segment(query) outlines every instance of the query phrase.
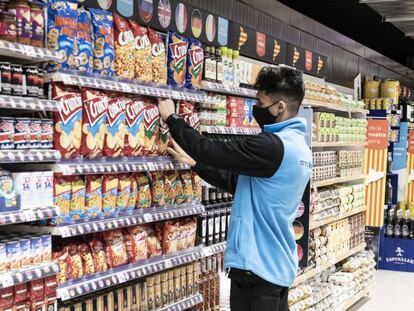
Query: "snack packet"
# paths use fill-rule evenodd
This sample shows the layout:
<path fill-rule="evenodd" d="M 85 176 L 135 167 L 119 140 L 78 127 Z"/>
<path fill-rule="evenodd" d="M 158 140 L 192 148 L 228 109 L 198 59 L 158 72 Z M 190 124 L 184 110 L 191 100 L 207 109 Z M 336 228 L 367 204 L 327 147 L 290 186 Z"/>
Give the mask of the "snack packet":
<path fill-rule="evenodd" d="M 137 156 L 142 155 L 145 135 L 144 119 L 145 109 L 145 101 L 140 97 L 138 97 L 133 99 L 129 99 L 126 104 L 126 133 L 124 151 L 124 155 L 129 156 Z"/>
<path fill-rule="evenodd" d="M 165 193 L 164 182 L 163 173 L 161 172 L 152 172 L 150 173 L 151 179 L 151 184 L 152 202 L 155 207 L 160 207 L 165 205 Z"/>
<path fill-rule="evenodd" d="M 118 178 L 114 175 L 104 175 L 103 178 L 102 194 L 103 200 L 102 212 L 104 217 L 113 217 L 116 213 L 116 208 L 118 185 Z"/>
<path fill-rule="evenodd" d="M 191 172 L 189 171 L 184 171 L 180 173 L 181 182 L 183 186 L 183 195 L 185 199 L 185 202 L 189 203 L 190 202 L 193 200 L 193 190 L 192 183 Z"/>
<path fill-rule="evenodd" d="M 177 34 L 169 31 L 167 35 L 167 44 L 168 48 L 167 57 L 167 67 L 168 77 L 167 84 L 176 87 L 184 87 L 186 78 L 186 58 L 188 47 L 188 40 L 184 37 Z"/>
<path fill-rule="evenodd" d="M 185 87 L 191 89 L 200 89 L 201 85 L 203 70 L 204 56 L 203 47 L 201 42 L 195 39 L 190 37 L 188 40 L 189 42 L 187 55 L 186 72 L 186 80 Z"/>
<path fill-rule="evenodd" d="M 89 12 L 82 7 L 78 9 L 77 14 L 77 32 L 76 39 L 74 45 L 73 53 L 75 58 L 75 67 L 81 72 L 92 73 L 93 69 L 93 45 L 91 25 L 91 16 Z"/>
<path fill-rule="evenodd" d="M 138 186 L 136 177 L 133 173 L 129 176 L 130 180 L 130 196 L 129 196 L 126 208 L 126 213 L 128 214 L 132 214 L 135 208 L 137 200 L 138 192 Z"/>
<path fill-rule="evenodd" d="M 110 157 L 118 157 L 123 155 L 125 138 L 126 131 L 125 120 L 126 99 L 118 94 L 112 93 L 108 101 L 108 105 L 105 136 L 104 143 L 104 149 L 103 155 Z"/>
<path fill-rule="evenodd" d="M 84 275 L 90 275 L 95 273 L 95 265 L 94 260 L 89 247 L 86 243 L 83 243 L 78 246 L 78 250 L 81 256 L 83 264 L 83 267 Z"/>
<path fill-rule="evenodd" d="M 148 252 L 149 258 L 162 255 L 162 249 L 160 240 L 157 236 L 154 227 L 151 225 L 147 225 L 147 235 L 148 233 L 147 240 Z"/>
<path fill-rule="evenodd" d="M 151 43 L 149 39 L 147 34 L 148 32 L 147 28 L 140 25 L 133 20 L 129 20 L 130 25 L 134 36 L 135 42 L 135 78 L 140 81 L 144 82 L 148 82 L 152 81 L 152 58 Z"/>
<path fill-rule="evenodd" d="M 126 249 L 123 238 L 122 232 L 121 228 L 109 231 L 105 231 L 102 233 L 105 243 L 105 250 L 108 266 L 110 268 L 112 268 L 124 265 L 128 263 L 128 257 Z"/>
<path fill-rule="evenodd" d="M 72 185 L 70 180 L 66 177 L 60 176 L 56 176 L 54 179 L 54 206 L 58 207 L 59 211 L 58 215 L 54 218 L 53 223 L 56 225 L 67 224 L 71 223 L 70 215 L 70 211 L 72 191 Z"/>
<path fill-rule="evenodd" d="M 87 220 L 87 215 L 85 212 L 85 201 L 86 191 L 85 182 L 82 176 L 73 176 L 71 179 L 71 186 L 72 192 L 70 208 L 70 217 L 72 222 L 76 222 L 80 220 Z"/>
<path fill-rule="evenodd" d="M 152 29 L 148 27 L 148 36 L 151 44 L 152 58 L 152 74 L 153 82 L 164 85 L 167 84 L 167 68 L 166 59 L 165 46 L 163 41 L 159 33 Z"/>
<path fill-rule="evenodd" d="M 93 240 L 89 241 L 89 244 L 92 256 L 94 260 L 95 268 L 96 272 L 102 272 L 107 270 L 108 268 L 104 246 L 101 240 L 97 237 L 96 236 Z"/>
<path fill-rule="evenodd" d="M 86 183 L 86 214 L 90 219 L 94 219 L 98 218 L 102 216 L 102 187 L 103 179 L 102 175 L 85 175 Z"/>
<path fill-rule="evenodd" d="M 124 230 L 124 237 L 127 251 L 130 262 L 135 262 L 139 260 L 143 260 L 148 258 L 148 254 L 147 239 L 148 235 L 147 230 L 147 226 L 142 225 L 135 226 L 129 227 Z"/>
<path fill-rule="evenodd" d="M 186 101 L 179 101 L 176 108 L 177 114 L 181 116 L 184 120 L 187 123 L 193 128 L 197 130 L 199 129 L 200 124 L 199 120 L 197 116 L 194 112 L 194 104 L 191 103 Z"/>
<path fill-rule="evenodd" d="M 167 124 L 161 117 L 160 120 L 160 124 L 159 128 L 160 128 L 159 138 L 158 151 L 159 155 L 164 155 L 162 156 L 168 155 L 168 153 L 167 149 L 171 144 L 171 137 L 168 125 Z"/>
<path fill-rule="evenodd" d="M 131 185 L 131 179 L 129 175 L 123 174 L 124 175 L 119 175 L 118 184 L 118 192 L 116 204 L 117 214 L 125 212 L 130 197 Z"/>
<path fill-rule="evenodd" d="M 159 128 L 160 119 L 158 107 L 152 104 L 148 104 L 150 105 L 145 106 L 144 123 L 144 131 L 145 135 L 143 143 L 143 154 L 151 156 L 153 155 L 157 155 L 158 153 Z"/>
<path fill-rule="evenodd" d="M 128 20 L 116 13 L 113 13 L 114 22 L 115 26 L 115 69 L 116 75 L 124 78 L 133 79 L 135 74 L 135 42 L 133 33 L 128 22 Z"/>
<path fill-rule="evenodd" d="M 146 174 L 144 173 L 139 173 L 136 175 L 138 191 L 137 195 L 136 208 L 138 209 L 143 208 L 143 209 L 151 207 L 152 201 L 152 197 L 150 180 Z"/>

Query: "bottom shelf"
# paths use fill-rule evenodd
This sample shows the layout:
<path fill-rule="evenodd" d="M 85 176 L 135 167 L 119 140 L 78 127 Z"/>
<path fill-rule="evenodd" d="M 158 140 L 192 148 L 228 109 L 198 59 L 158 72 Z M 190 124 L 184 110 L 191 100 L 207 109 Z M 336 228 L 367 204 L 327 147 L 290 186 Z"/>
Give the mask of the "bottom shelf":
<path fill-rule="evenodd" d="M 194 295 L 177 302 L 171 304 L 163 307 L 159 309 L 156 309 L 156 311 L 180 311 L 188 309 L 197 305 L 203 302 L 203 298 L 201 294 L 199 293 Z"/>
<path fill-rule="evenodd" d="M 349 309 L 361 300 L 369 296 L 369 289 L 368 287 L 364 289 L 363 289 L 349 300 L 344 302 L 344 305 L 343 310 L 347 310 Z"/>

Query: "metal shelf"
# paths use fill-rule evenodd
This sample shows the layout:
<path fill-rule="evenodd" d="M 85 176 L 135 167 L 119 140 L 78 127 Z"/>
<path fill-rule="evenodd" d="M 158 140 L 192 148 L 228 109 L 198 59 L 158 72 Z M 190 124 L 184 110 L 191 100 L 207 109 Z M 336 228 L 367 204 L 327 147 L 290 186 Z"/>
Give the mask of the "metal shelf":
<path fill-rule="evenodd" d="M 357 209 L 344 213 L 342 213 L 336 216 L 321 220 L 317 221 L 311 221 L 309 225 L 309 229 L 311 230 L 317 228 L 331 223 L 337 221 L 344 219 L 349 217 L 366 211 L 368 209 L 365 207 L 363 208 Z"/>
<path fill-rule="evenodd" d="M 316 148 L 333 147 L 359 147 L 361 148 L 366 146 L 366 142 L 312 142 L 312 148 Z"/>
<path fill-rule="evenodd" d="M 315 182 L 314 183 L 316 187 L 320 187 L 334 185 L 340 183 L 350 182 L 359 180 L 364 179 L 368 176 L 364 174 L 361 174 L 361 175 L 345 177 L 339 177 L 331 179 L 324 180 Z"/>
<path fill-rule="evenodd" d="M 60 152 L 56 150 L 43 150 L 41 149 L 37 150 L 33 150 L 29 149 L 27 150 L 0 150 L 0 163 L 20 163 L 24 162 L 28 163 L 37 162 L 55 162 L 61 158 Z"/>
<path fill-rule="evenodd" d="M 325 110 L 334 111 L 347 112 L 351 113 L 355 113 L 368 114 L 370 110 L 362 109 L 363 108 L 349 107 L 344 105 L 336 104 L 314 100 L 308 99 L 305 98 L 302 103 L 303 106 L 310 106 L 313 108 L 317 108 Z"/>
<path fill-rule="evenodd" d="M 201 89 L 206 91 L 219 93 L 228 95 L 237 96 L 242 96 L 247 97 L 256 98 L 257 91 L 252 89 L 244 88 L 240 87 L 226 86 L 220 83 L 206 81 L 202 81 L 202 84 Z"/>
<path fill-rule="evenodd" d="M 29 110 L 36 111 L 58 111 L 58 105 L 56 101 L 52 100 L 40 99 L 36 98 L 26 97 L 10 96 L 0 95 L 0 108 L 9 109 Z"/>
<path fill-rule="evenodd" d="M 226 248 L 226 242 L 223 242 L 209 246 L 205 246 L 203 249 L 203 253 L 205 257 L 211 256 L 216 254 L 224 252 Z"/>
<path fill-rule="evenodd" d="M 179 311 L 186 310 L 199 304 L 203 302 L 203 298 L 201 294 L 199 293 L 196 294 L 189 297 L 163 307 L 158 309 L 155 310 L 157 311 Z"/>
<path fill-rule="evenodd" d="M 202 213 L 206 210 L 203 205 L 191 203 L 175 205 L 162 208 L 151 208 L 147 211 L 142 212 L 138 211 L 131 215 L 119 216 L 113 218 L 98 220 L 91 220 L 91 221 L 53 227 L 43 226 L 32 226 L 22 225 L 18 226 L 18 230 L 25 232 L 32 232 L 55 235 L 65 238 L 92 233 L 99 232 L 136 225 L 153 222 L 188 216 L 195 215 Z"/>
<path fill-rule="evenodd" d="M 17 270 L 8 271 L 0 274 L 0 289 L 3 288 L 12 286 L 24 283 L 38 279 L 41 279 L 49 276 L 56 275 L 59 271 L 59 264 L 51 262 L 53 263 L 47 263 L 35 265 Z"/>
<path fill-rule="evenodd" d="M 35 47 L 28 45 L 2 40 L 0 40 L 0 55 L 19 59 L 24 60 L 30 61 L 31 63 L 35 62 L 56 61 L 60 61 L 61 57 L 58 52 L 53 51 L 43 48 Z"/>
<path fill-rule="evenodd" d="M 27 222 L 53 218 L 53 217 L 57 216 L 57 211 L 55 207 L 51 207 L 49 208 L 41 208 L 26 210 L 24 210 L 9 212 L 0 213 L 0 226 Z"/>
<path fill-rule="evenodd" d="M 350 299 L 347 301 L 345 301 L 344 305 L 343 310 L 347 310 L 364 298 L 368 297 L 369 295 L 369 290 L 368 288 L 364 288 Z"/>
<path fill-rule="evenodd" d="M 260 133 L 262 129 L 258 128 L 238 128 L 234 127 L 216 126 L 201 126 L 201 132 L 207 133 L 210 134 L 221 134 L 242 135 L 256 135 Z"/>

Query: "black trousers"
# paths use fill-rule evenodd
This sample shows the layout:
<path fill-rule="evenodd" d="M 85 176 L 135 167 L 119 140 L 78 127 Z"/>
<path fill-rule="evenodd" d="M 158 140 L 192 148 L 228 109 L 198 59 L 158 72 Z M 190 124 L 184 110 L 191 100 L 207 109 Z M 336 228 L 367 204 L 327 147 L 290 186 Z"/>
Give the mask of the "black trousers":
<path fill-rule="evenodd" d="M 231 280 L 231 284 L 230 303 L 231 311 L 288 311 L 288 288 L 275 285 L 266 281 L 249 271 L 231 268 L 228 276 Z"/>

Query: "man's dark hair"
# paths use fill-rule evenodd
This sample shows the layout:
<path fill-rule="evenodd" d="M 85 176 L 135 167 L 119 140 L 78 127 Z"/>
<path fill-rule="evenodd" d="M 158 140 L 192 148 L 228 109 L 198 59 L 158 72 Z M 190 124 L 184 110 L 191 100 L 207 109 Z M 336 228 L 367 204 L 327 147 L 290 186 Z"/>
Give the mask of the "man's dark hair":
<path fill-rule="evenodd" d="M 261 69 L 258 75 L 254 86 L 257 91 L 262 91 L 273 100 L 286 100 L 289 111 L 296 114 L 298 111 L 305 94 L 305 91 L 302 72 L 291 67 L 285 66 L 268 66 Z"/>

